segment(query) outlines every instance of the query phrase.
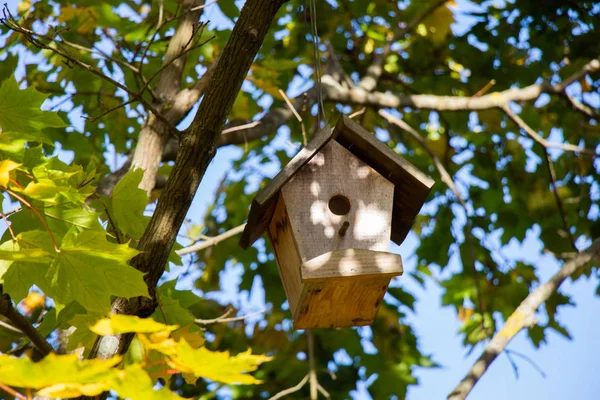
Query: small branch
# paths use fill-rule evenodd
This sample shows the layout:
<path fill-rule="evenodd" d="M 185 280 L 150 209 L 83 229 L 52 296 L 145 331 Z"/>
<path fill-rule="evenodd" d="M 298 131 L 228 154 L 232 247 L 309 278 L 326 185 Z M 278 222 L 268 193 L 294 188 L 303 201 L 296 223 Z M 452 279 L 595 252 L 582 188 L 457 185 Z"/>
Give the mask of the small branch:
<path fill-rule="evenodd" d="M 0 321 L 0 326 L 4 327 L 6 329 L 16 333 L 22 334 L 24 333 L 20 330 L 5 322 L 1 320 Z"/>
<path fill-rule="evenodd" d="M 532 366 L 541 376 L 542 378 L 546 378 L 546 374 L 541 367 L 525 354 L 506 348 L 504 351 L 507 355 L 510 354 L 518 357 L 522 359 Z"/>
<path fill-rule="evenodd" d="M 27 400 L 27 397 L 11 388 L 10 386 L 0 383 L 0 390 L 2 390 L 12 396 L 20 400 Z"/>
<path fill-rule="evenodd" d="M 253 128 L 261 124 L 261 122 L 259 121 L 256 121 L 249 123 L 229 128 L 223 130 L 221 134 L 227 134 L 233 132 L 241 131 Z"/>
<path fill-rule="evenodd" d="M 283 90 L 279 89 L 279 92 L 285 100 L 286 104 L 290 110 L 294 115 L 301 125 L 304 146 L 308 145 L 307 144 L 307 137 L 305 128 L 302 117 L 299 114 L 295 108 L 286 94 Z"/>
<path fill-rule="evenodd" d="M 142 104 L 148 111 L 152 113 L 167 126 L 174 135 L 178 136 L 179 132 L 155 107 L 143 99 L 141 95 L 125 86 L 125 85 L 106 75 L 92 66 L 81 61 L 60 48 L 60 41 L 51 40 L 58 45 L 56 47 L 48 46 L 34 37 L 44 37 L 30 30 L 19 25 L 9 12 L 9 17 L 0 19 L 0 23 L 4 25 L 9 29 L 20 33 L 31 43 L 38 48 L 51 51 L 61 56 L 67 60 L 66 64 L 70 67 L 76 65 L 86 70 L 126 92 L 136 101 Z M 7 9 L 5 7 L 5 14 Z"/>
<path fill-rule="evenodd" d="M 208 240 L 202 242 L 176 251 L 177 255 L 183 255 L 202 250 L 215 245 L 222 241 L 241 233 L 244 229 L 247 224 L 242 224 Z"/>
<path fill-rule="evenodd" d="M 308 330 L 307 333 L 308 349 L 309 371 L 310 395 L 310 400 L 317 400 L 318 396 L 318 383 L 315 365 L 314 339 L 312 330 Z"/>
<path fill-rule="evenodd" d="M 492 79 L 482 88 L 473 95 L 472 97 L 479 97 L 485 94 L 490 88 L 496 84 L 496 80 Z"/>
<path fill-rule="evenodd" d="M 14 308 L 12 301 L 9 295 L 2 292 L 2 289 L 0 285 L 0 314 L 7 318 L 14 326 L 17 329 L 26 335 L 40 352 L 44 356 L 55 352 L 51 345 L 42 337 L 28 319 L 27 319 Z"/>
<path fill-rule="evenodd" d="M 94 117 L 87 116 L 83 116 L 81 117 L 88 120 L 91 122 L 96 122 L 96 121 L 112 112 L 125 107 L 130 104 L 131 104 L 136 101 L 134 100 L 129 100 L 129 101 L 122 103 L 115 107 L 111 108 L 108 110 L 99 115 Z"/>
<path fill-rule="evenodd" d="M 528 136 L 536 142 L 545 148 L 557 148 L 569 152 L 573 152 L 592 155 L 596 155 L 593 151 L 570 144 L 555 143 L 549 142 L 541 136 L 527 124 L 516 114 L 511 110 L 508 104 L 499 107 L 505 112 L 507 116 L 515 122 L 519 128 L 526 132 Z"/>
<path fill-rule="evenodd" d="M 195 319 L 194 323 L 201 325 L 207 325 L 217 323 L 222 323 L 235 322 L 242 321 L 249 318 L 263 314 L 268 310 L 265 309 L 243 316 L 226 318 L 233 312 L 233 309 L 230 309 L 220 317 L 213 319 Z"/>
<path fill-rule="evenodd" d="M 528 295 L 506 321 L 505 325 L 490 341 L 482 354 L 465 377 L 449 395 L 448 400 L 462 400 L 466 398 L 474 386 L 487 370 L 500 353 L 505 349 L 508 344 L 521 330 L 530 326 L 534 323 L 536 310 L 554 293 L 555 293 L 563 282 L 574 273 L 600 254 L 600 238 L 597 238 L 588 249 L 579 253 L 577 257 L 564 263 L 560 270 L 547 282 L 537 288 Z"/>
<path fill-rule="evenodd" d="M 464 210 L 466 219 L 466 238 L 469 244 L 471 256 L 474 282 L 476 289 L 478 311 L 482 316 L 482 320 L 481 325 L 483 332 L 488 332 L 484 325 L 483 318 L 484 309 L 478 272 L 476 267 L 475 260 L 476 260 L 473 240 L 471 220 L 469 217 L 469 212 L 466 206 L 466 202 L 461 195 L 457 188 L 456 184 L 439 158 L 428 145 L 425 139 L 414 129 L 404 121 L 383 110 L 379 110 L 378 114 L 392 124 L 409 133 L 423 148 L 429 155 L 439 173 L 442 180 L 452 191 Z"/>
<path fill-rule="evenodd" d="M 348 116 L 350 119 L 354 118 L 365 113 L 366 109 L 366 107 L 364 107 L 359 110 L 353 113 Z"/>
<path fill-rule="evenodd" d="M 544 148 L 545 160 L 546 165 L 548 170 L 551 190 L 555 198 L 556 204 L 562 220 L 564 229 L 569 238 L 570 243 L 574 250 L 578 251 L 575 243 L 575 239 L 571 232 L 571 226 L 568 220 L 568 217 L 566 212 L 561 198 L 558 192 L 557 188 L 556 177 L 556 173 L 554 168 L 554 164 L 550 157 L 548 153 L 547 148 Z"/>
<path fill-rule="evenodd" d="M 298 384 L 290 388 L 281 391 L 276 394 L 269 399 L 270 400 L 276 400 L 288 395 L 296 392 L 303 388 L 307 382 L 309 378 L 309 374 L 307 374 Z"/>

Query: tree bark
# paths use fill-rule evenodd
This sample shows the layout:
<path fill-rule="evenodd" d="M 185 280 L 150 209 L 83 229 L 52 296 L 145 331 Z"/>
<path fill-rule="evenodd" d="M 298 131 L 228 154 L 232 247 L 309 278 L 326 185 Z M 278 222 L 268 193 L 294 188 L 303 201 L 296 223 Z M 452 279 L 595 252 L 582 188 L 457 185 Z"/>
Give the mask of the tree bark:
<path fill-rule="evenodd" d="M 156 286 L 163 273 L 172 247 L 208 165 L 214 156 L 221 134 L 222 128 L 251 65 L 278 10 L 286 0 L 248 0 L 245 5 L 219 60 L 191 128 L 182 133 L 177 157 L 170 177 L 166 184 L 150 222 L 139 243 L 138 248 L 142 252 L 131 261 L 131 265 L 143 272 L 152 298 L 117 299 L 113 304 L 112 312 L 147 317 L 152 314 L 156 306 L 154 295 Z M 131 340 L 131 335 L 100 336 L 93 348 L 89 358 L 106 358 L 127 351 Z"/>

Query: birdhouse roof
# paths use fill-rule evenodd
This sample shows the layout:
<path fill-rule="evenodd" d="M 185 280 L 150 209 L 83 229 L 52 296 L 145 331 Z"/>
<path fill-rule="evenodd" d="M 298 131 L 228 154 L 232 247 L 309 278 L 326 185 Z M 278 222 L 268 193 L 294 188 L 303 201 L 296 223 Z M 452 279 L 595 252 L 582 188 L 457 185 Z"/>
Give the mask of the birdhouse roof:
<path fill-rule="evenodd" d="M 268 185 L 258 192 L 252 203 L 247 224 L 240 240 L 240 246 L 246 249 L 256 241 L 264 232 L 269 224 L 279 197 L 279 192 L 286 183 L 331 140 L 335 140 L 353 154 L 394 184 L 394 198 L 393 203 L 391 240 L 399 245 L 404 241 L 434 182 L 414 166 L 381 142 L 372 134 L 346 116 L 342 116 L 333 130 L 328 126 L 314 135 L 312 139 L 273 179 Z"/>

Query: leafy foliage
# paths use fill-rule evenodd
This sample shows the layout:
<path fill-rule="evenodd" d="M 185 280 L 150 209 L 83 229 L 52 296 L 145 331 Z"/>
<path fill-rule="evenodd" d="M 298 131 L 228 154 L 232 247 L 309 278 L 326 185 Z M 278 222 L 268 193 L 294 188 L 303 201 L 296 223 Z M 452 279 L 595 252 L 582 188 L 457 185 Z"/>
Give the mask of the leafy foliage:
<path fill-rule="evenodd" d="M 308 372 L 306 336 L 292 329 L 290 312 L 271 248 L 264 240 L 243 252 L 233 237 L 182 258 L 172 253 L 170 268 L 158 287 L 149 291 L 143 273 L 129 266 L 161 190 L 158 186 L 149 202 L 145 191 L 138 189 L 142 170 L 118 171 L 140 142 L 140 132 L 153 122 L 145 103 L 158 107 L 166 115 L 179 111 L 155 93 L 168 46 L 186 10 L 182 3 L 118 0 L 95 2 L 84 0 L 30 2 L 22 1 L 13 13 L 20 26 L 33 32 L 29 37 L 2 26 L 0 36 L 0 189 L 5 197 L 1 216 L 10 223 L 0 242 L 0 276 L 3 290 L 51 345 L 89 353 L 96 336 L 137 332 L 120 368 L 120 359 L 78 362 L 73 355 L 50 355 L 36 363 L 25 355 L 29 340 L 0 327 L 0 352 L 11 350 L 19 357 L 0 356 L 0 383 L 54 397 L 94 396 L 111 388 L 122 397 L 147 399 L 222 395 L 221 386 L 240 383 L 224 392 L 238 398 L 264 397 L 296 385 Z M 330 369 L 337 378 L 319 372 L 319 382 L 332 398 L 347 398 L 360 381 L 374 381 L 367 389 L 374 398 L 405 397 L 419 368 L 435 368 L 435 356 L 421 346 L 412 325 L 417 299 L 411 283 L 439 282 L 442 305 L 455 309 L 464 345 L 470 347 L 490 338 L 534 287 L 549 275 L 543 264 L 517 253 L 514 248 L 536 239 L 547 254 L 562 255 L 581 249 L 600 234 L 597 149 L 599 145 L 598 112 L 600 77 L 597 71 L 579 75 L 564 92 L 508 105 L 541 138 L 555 144 L 570 144 L 587 149 L 593 154 L 543 147 L 497 107 L 467 111 L 445 111 L 402 108 L 394 112 L 422 135 L 422 144 L 381 117 L 376 106 L 324 101 L 327 121 L 362 110 L 355 120 L 437 182 L 415 224 L 409 239 L 417 244 L 415 263 L 407 260 L 405 277 L 393 282 L 372 328 L 314 331 L 317 370 Z M 382 57 L 382 71 L 376 80 L 375 94 L 456 96 L 474 99 L 543 82 L 559 85 L 600 54 L 597 36 L 598 6 L 589 1 L 539 3 L 528 0 L 508 2 L 469 2 L 466 11 L 453 2 L 426 1 L 346 0 L 316 2 L 317 27 L 322 44 L 323 73 L 345 87 L 359 84 Z M 301 132 L 317 125 L 311 96 L 297 98 L 302 123 L 293 118 L 279 89 L 289 94 L 306 91 L 313 76 L 313 50 L 307 38 L 310 14 L 291 1 L 280 10 L 229 116 L 228 128 L 261 119 L 261 135 L 232 141 L 237 148 L 215 194 L 199 193 L 208 208 L 204 216 L 192 209 L 175 248 L 220 234 L 245 222 L 253 195 L 294 155 L 303 139 Z M 215 38 L 179 57 L 181 79 L 174 92 L 190 94 L 221 53 L 240 13 L 237 2 L 223 0 L 203 8 L 201 20 L 214 19 L 198 39 Z M 548 328 L 570 338 L 568 328 L 558 323 L 560 310 L 574 302 L 560 290 L 548 299 L 538 323 L 527 330 L 533 346 L 545 344 Z M 159 306 L 149 320 L 109 314 L 113 298 L 148 297 L 155 289 Z M 229 301 L 240 307 L 246 298 L 268 306 L 270 312 L 256 319 L 198 326 L 195 319 L 220 319 Z M 450 189 L 431 159 L 434 154 L 456 184 L 459 196 Z M 156 182 L 167 179 L 174 160 L 165 155 Z M 573 276 L 597 277 L 597 260 Z M 89 67 L 81 68 L 50 49 L 58 47 Z M 137 99 L 91 69 L 140 94 Z M 218 292 L 222 289 L 235 292 L 235 299 Z M 293 395 L 307 397 L 306 387 Z M 181 123 L 192 106 L 173 123 Z"/>

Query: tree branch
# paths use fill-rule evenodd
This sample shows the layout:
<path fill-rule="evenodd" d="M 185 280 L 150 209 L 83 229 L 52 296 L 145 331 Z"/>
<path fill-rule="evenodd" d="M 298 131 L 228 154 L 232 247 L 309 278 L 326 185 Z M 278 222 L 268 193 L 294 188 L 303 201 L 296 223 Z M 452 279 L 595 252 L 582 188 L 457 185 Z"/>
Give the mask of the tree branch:
<path fill-rule="evenodd" d="M 2 292 L 2 287 L 0 284 L 0 314 L 7 318 L 13 325 L 16 328 L 26 335 L 36 347 L 42 356 L 44 356 L 55 352 L 51 345 L 42 337 L 28 319 L 27 319 L 14 308 L 10 296 Z"/>
<path fill-rule="evenodd" d="M 208 239 L 204 241 L 176 251 L 177 255 L 183 255 L 199 251 L 215 245 L 222 241 L 239 234 L 244 230 L 246 225 L 245 223 L 216 236 Z"/>
<path fill-rule="evenodd" d="M 112 308 L 112 313 L 135 315 L 146 318 L 156 309 L 155 288 L 163 272 L 173 245 L 208 165 L 214 156 L 224 123 L 252 63 L 277 12 L 285 0 L 248 0 L 243 7 L 239 18 L 223 51 L 191 127 L 182 134 L 177 158 L 170 177 L 166 184 L 153 215 L 138 244 L 141 253 L 130 262 L 132 266 L 145 273 L 145 277 L 152 299 L 141 297 L 130 299 L 116 299 Z M 98 338 L 90 354 L 90 358 L 106 358 L 127 351 L 133 335 L 113 335 Z"/>
<path fill-rule="evenodd" d="M 500 108 L 505 112 L 508 117 L 516 123 L 518 127 L 524 131 L 536 142 L 545 148 L 556 148 L 560 149 L 564 151 L 582 153 L 591 155 L 595 155 L 594 151 L 579 147 L 571 144 L 555 143 L 550 142 L 541 136 L 527 124 L 516 114 L 511 110 L 509 104 L 506 104 Z"/>
<path fill-rule="evenodd" d="M 600 238 L 596 238 L 588 249 L 579 253 L 577 257 L 565 262 L 558 272 L 547 282 L 530 293 L 507 320 L 504 326 L 491 340 L 482 354 L 465 377 L 449 395 L 448 400 L 460 400 L 465 399 L 472 389 L 496 358 L 516 335 L 521 330 L 534 324 L 536 311 L 552 294 L 556 292 L 562 283 L 570 276 L 600 254 Z"/>
<path fill-rule="evenodd" d="M 360 88 L 347 88 L 341 85 L 330 76 L 324 75 L 322 80 L 325 99 L 342 103 L 370 106 L 377 108 L 399 108 L 408 107 L 420 109 L 427 109 L 441 111 L 472 111 L 489 109 L 497 107 L 501 108 L 511 102 L 528 101 L 537 99 L 542 93 L 553 94 L 562 94 L 569 84 L 575 81 L 574 77 L 578 77 L 596 71 L 600 69 L 600 59 L 594 59 L 587 64 L 579 71 L 559 84 L 553 85 L 547 82 L 532 85 L 522 88 L 514 88 L 477 97 L 446 96 L 428 95 L 397 95 L 387 92 L 368 92 Z"/>

